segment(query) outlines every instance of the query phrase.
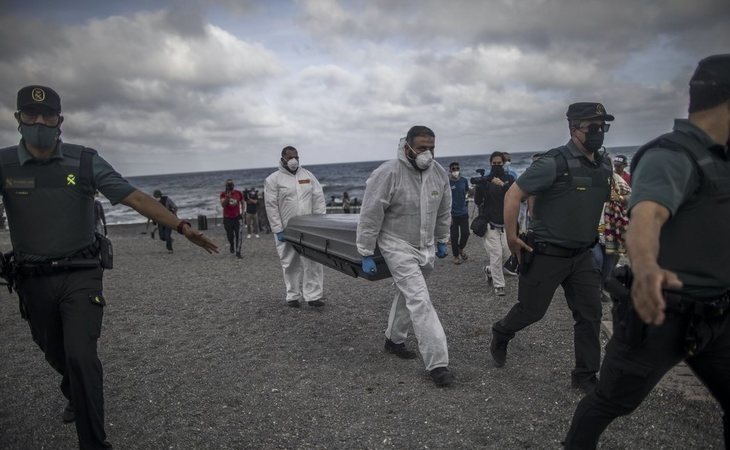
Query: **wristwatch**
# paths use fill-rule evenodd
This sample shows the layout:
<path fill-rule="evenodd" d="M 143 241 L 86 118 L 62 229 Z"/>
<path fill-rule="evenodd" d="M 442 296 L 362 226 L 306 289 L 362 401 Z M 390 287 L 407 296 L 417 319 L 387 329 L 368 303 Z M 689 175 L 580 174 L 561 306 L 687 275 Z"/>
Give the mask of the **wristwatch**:
<path fill-rule="evenodd" d="M 184 234 L 182 230 L 183 230 L 183 226 L 186 225 L 192 228 L 191 223 L 185 220 L 181 220 L 177 226 L 176 229 L 179 234 Z"/>

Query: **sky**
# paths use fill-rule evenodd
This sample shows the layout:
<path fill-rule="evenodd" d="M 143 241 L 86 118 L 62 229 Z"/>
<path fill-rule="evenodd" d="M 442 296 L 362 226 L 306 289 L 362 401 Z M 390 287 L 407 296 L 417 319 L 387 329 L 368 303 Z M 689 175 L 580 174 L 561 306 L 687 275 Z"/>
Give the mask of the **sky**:
<path fill-rule="evenodd" d="M 20 138 L 14 116 L 18 88 L 32 84 L 50 86 L 61 95 L 64 118 L 62 140 L 97 149 L 117 170 L 127 176 L 267 167 L 276 166 L 283 146 L 297 147 L 303 165 L 394 158 L 398 141 L 412 125 L 427 125 L 436 132 L 436 156 L 542 151 L 566 143 L 569 137 L 565 113 L 570 102 L 599 101 L 616 119 L 604 142 L 608 147 L 638 145 L 670 129 L 674 117 L 686 117 L 688 81 L 698 61 L 707 55 L 730 52 L 730 3 L 726 0 L 503 0 L 499 1 L 437 0 L 324 0 L 256 1 L 247 0 L 0 1 L 0 146 L 16 145 Z"/>

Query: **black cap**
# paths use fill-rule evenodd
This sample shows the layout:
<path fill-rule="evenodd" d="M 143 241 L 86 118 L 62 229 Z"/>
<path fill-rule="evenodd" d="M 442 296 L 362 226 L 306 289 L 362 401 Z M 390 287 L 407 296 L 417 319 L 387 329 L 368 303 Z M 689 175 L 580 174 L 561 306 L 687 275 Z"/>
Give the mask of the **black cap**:
<path fill-rule="evenodd" d="M 21 88 L 18 92 L 17 97 L 17 110 L 22 110 L 30 107 L 39 106 L 45 107 L 53 110 L 60 114 L 61 110 L 61 104 L 59 95 L 52 89 L 44 86 L 34 85 Z"/>
<path fill-rule="evenodd" d="M 628 158 L 624 155 L 618 155 L 614 157 L 613 160 L 614 163 L 618 162 L 624 165 L 628 165 Z"/>
<path fill-rule="evenodd" d="M 578 102 L 570 105 L 566 115 L 568 120 L 597 119 L 602 119 L 605 121 L 614 121 L 614 116 L 607 113 L 604 107 L 601 103 L 589 102 Z"/>
<path fill-rule="evenodd" d="M 730 54 L 720 54 L 707 57 L 700 61 L 690 81 L 690 86 L 730 86 Z"/>

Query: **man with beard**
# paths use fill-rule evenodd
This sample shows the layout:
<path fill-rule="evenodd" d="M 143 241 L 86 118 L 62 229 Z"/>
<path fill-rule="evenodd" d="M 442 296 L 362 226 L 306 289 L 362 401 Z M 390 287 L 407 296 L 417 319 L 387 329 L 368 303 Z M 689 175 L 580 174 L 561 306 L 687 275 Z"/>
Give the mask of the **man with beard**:
<path fill-rule="evenodd" d="M 385 338 L 385 351 L 404 359 L 414 359 L 417 355 L 406 348 L 405 343 L 411 324 L 417 339 L 420 352 L 430 377 L 438 387 L 450 386 L 455 380 L 448 368 L 449 363 L 446 336 L 430 297 L 426 281 L 434 266 L 435 257 L 444 258 L 448 255 L 449 223 L 451 204 L 451 190 L 445 169 L 434 160 L 435 134 L 429 127 L 414 125 L 400 142 L 397 151 L 397 158 L 385 162 L 374 171 L 367 180 L 357 231 L 357 248 L 362 257 L 362 269 L 367 273 L 376 273 L 377 269 L 372 256 L 378 247 L 392 275 L 397 291 L 391 306 Z"/>
<path fill-rule="evenodd" d="M 607 345 L 599 382 L 595 392 L 589 393 L 577 406 L 565 444 L 569 449 L 595 449 L 601 434 L 616 417 L 629 414 L 637 408 L 663 376 L 679 362 L 684 360 L 719 403 L 723 413 L 725 448 L 730 448 L 730 277 L 730 239 L 727 228 L 730 217 L 730 161 L 728 154 L 730 139 L 730 53 L 708 57 L 700 61 L 689 83 L 689 119 L 675 119 L 673 132 L 663 135 L 643 146 L 632 159 L 633 186 L 629 207 L 631 219 L 626 242 L 634 276 L 623 276 L 621 289 L 611 292 L 615 302 L 613 335 Z"/>
<path fill-rule="evenodd" d="M 515 181 L 514 177 L 505 171 L 505 160 L 503 152 L 492 152 L 490 159 L 491 170 L 484 183 L 480 184 L 475 193 L 475 203 L 481 206 L 480 211 L 485 217 L 488 224 L 484 239 L 484 246 L 488 256 L 489 262 L 486 272 L 492 280 L 495 295 L 504 296 L 505 280 L 503 270 L 503 263 L 510 256 L 510 252 L 504 230 L 504 199 L 508 190 Z"/>
<path fill-rule="evenodd" d="M 276 247 L 281 263 L 287 292 L 286 299 L 288 307 L 298 308 L 302 299 L 311 307 L 323 307 L 323 269 L 322 265 L 298 254 L 292 245 L 284 240 L 284 231 L 290 219 L 296 216 L 310 214 L 326 214 L 326 204 L 322 187 L 316 177 L 309 171 L 299 165 L 299 157 L 297 149 L 288 145 L 282 151 L 278 170 L 266 178 L 264 195 L 267 214 L 272 230 L 275 234 Z"/>
<path fill-rule="evenodd" d="M 519 281 L 518 302 L 504 318 L 493 324 L 490 351 L 497 367 L 505 365 L 508 344 L 517 332 L 542 319 L 559 284 L 563 286 L 567 302 L 575 320 L 574 332 L 576 365 L 572 373 L 572 386 L 587 392 L 592 391 L 597 381 L 596 376 L 600 363 L 600 345 L 599 336 L 601 312 L 600 291 L 601 282 L 600 273 L 590 251 L 597 240 L 598 225 L 605 201 L 609 199 L 610 192 L 611 162 L 605 151 L 601 152 L 604 134 L 610 128 L 606 122 L 614 119 L 600 103 L 584 102 L 571 104 L 568 109 L 567 116 L 571 138 L 566 145 L 550 150 L 528 168 L 506 193 L 504 211 L 505 229 L 510 250 L 521 257 L 521 270 Z M 517 221 L 520 203 L 531 195 L 535 195 L 533 220 L 526 236 L 518 238 Z"/>

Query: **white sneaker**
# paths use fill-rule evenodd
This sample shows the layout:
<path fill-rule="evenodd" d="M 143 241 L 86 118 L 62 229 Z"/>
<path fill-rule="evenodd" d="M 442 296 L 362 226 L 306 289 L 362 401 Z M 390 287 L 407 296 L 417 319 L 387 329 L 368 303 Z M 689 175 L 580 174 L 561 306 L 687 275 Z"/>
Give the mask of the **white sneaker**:
<path fill-rule="evenodd" d="M 493 279 L 491 274 L 490 267 L 487 265 L 486 264 L 483 268 L 483 270 L 485 274 L 485 279 L 490 287 L 493 283 Z"/>
<path fill-rule="evenodd" d="M 501 296 L 499 297 L 505 296 L 505 292 L 504 287 L 495 287 L 494 289 L 496 297 L 497 296 Z"/>
<path fill-rule="evenodd" d="M 258 234 L 255 235 L 256 238 L 260 238 L 260 235 Z"/>
<path fill-rule="evenodd" d="M 248 234 L 247 237 L 247 239 L 250 239 L 251 238 L 251 234 Z"/>

